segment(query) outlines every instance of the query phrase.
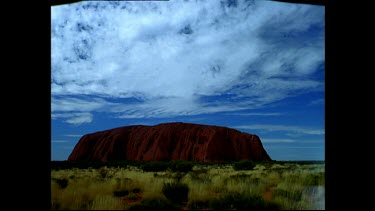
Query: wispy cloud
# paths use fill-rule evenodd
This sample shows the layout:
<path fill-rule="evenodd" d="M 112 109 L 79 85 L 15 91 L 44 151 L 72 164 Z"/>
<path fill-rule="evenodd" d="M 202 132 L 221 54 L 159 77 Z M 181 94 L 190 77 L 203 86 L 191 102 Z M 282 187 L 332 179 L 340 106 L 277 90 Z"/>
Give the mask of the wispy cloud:
<path fill-rule="evenodd" d="M 293 133 L 296 134 L 315 135 L 323 135 L 325 134 L 325 130 L 323 129 L 314 129 L 301 127 L 297 126 L 281 125 L 271 125 L 259 124 L 255 124 L 253 125 L 242 125 L 234 126 L 234 127 L 239 129 L 254 130 L 259 130 L 272 132 L 277 131 L 289 132 L 293 134 Z"/>
<path fill-rule="evenodd" d="M 93 119 L 93 112 L 108 112 L 119 118 L 135 118 L 191 115 L 258 108 L 298 94 L 324 90 L 324 81 L 310 77 L 324 61 L 324 7 L 298 4 L 289 4 L 267 1 L 244 1 L 240 0 L 233 4 L 229 1 L 179 1 L 157 2 L 88 2 L 52 7 L 51 17 L 52 53 L 52 115 L 54 119 L 65 118 L 66 123 L 77 124 L 90 123 Z M 72 112 L 80 115 L 68 117 L 59 114 Z M 134 100 L 124 102 L 123 99 Z"/>
<path fill-rule="evenodd" d="M 325 100 L 326 99 L 321 98 L 316 100 L 311 101 L 309 105 L 320 105 L 324 104 Z"/>
<path fill-rule="evenodd" d="M 52 143 L 66 143 L 70 141 L 67 140 L 51 140 Z"/>
<path fill-rule="evenodd" d="M 82 135 L 78 134 L 66 134 L 63 136 L 70 137 L 82 137 Z"/>
<path fill-rule="evenodd" d="M 262 141 L 264 143 L 292 143 L 296 142 L 296 140 L 290 139 L 275 139 L 267 138 L 263 138 Z"/>
<path fill-rule="evenodd" d="M 305 144 L 322 144 L 324 143 L 324 139 L 307 140 L 305 139 L 292 139 L 284 138 L 286 139 L 280 138 L 263 138 L 261 139 L 262 143 L 267 143 L 265 144 L 272 143 L 288 143 Z"/>
<path fill-rule="evenodd" d="M 83 115 L 82 114 L 78 115 L 78 116 L 67 119 L 66 122 L 72 124 L 79 124 L 88 123 L 92 122 L 93 118 L 93 115 L 91 114 L 85 114 Z"/>
<path fill-rule="evenodd" d="M 284 113 L 276 112 L 266 112 L 264 113 L 231 113 L 227 115 L 231 115 L 244 116 L 278 116 L 285 115 Z"/>
<path fill-rule="evenodd" d="M 51 118 L 52 116 L 52 119 L 60 118 L 65 119 L 64 121 L 71 124 L 79 125 L 84 123 L 88 123 L 92 122 L 93 118 L 93 116 L 91 113 L 85 112 L 81 112 L 77 113 L 73 112 L 74 113 L 52 113 Z"/>

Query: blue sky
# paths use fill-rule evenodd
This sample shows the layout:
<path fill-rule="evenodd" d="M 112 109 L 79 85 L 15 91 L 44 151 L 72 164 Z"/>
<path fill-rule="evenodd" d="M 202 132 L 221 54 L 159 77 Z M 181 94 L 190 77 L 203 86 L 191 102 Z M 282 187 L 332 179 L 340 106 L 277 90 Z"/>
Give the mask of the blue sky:
<path fill-rule="evenodd" d="M 194 1 L 161 1 L 105 2 L 95 1 L 55 6 L 51 10 L 51 160 L 66 160 L 82 135 L 111 128 L 136 124 L 151 125 L 168 122 L 186 122 L 230 127 L 259 136 L 268 154 L 275 160 L 324 160 L 325 131 L 324 127 L 325 55 L 325 17 L 324 6 L 285 3 L 269 1 L 237 0 L 198 0 Z"/>

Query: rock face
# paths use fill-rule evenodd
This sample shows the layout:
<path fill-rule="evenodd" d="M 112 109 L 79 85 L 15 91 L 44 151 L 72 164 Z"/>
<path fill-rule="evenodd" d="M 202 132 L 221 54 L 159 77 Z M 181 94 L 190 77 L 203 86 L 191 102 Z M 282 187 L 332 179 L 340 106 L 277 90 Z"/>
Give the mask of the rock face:
<path fill-rule="evenodd" d="M 68 159 L 70 161 L 107 161 L 122 160 L 145 161 L 180 160 L 187 160 L 205 162 L 242 160 L 267 161 L 271 161 L 270 157 L 265 150 L 258 136 L 246 133 L 233 129 L 224 127 L 185 123 L 167 123 L 154 126 L 145 126 L 139 125 L 122 127 L 84 135 L 77 144 Z"/>

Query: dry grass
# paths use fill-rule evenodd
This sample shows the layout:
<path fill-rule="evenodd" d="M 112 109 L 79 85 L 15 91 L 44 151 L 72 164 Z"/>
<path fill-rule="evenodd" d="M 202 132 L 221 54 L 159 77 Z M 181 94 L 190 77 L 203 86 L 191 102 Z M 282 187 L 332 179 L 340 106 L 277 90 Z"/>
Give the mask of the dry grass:
<path fill-rule="evenodd" d="M 108 210 L 124 210 L 146 199 L 156 199 L 167 200 L 162 192 L 163 184 L 178 181 L 189 186 L 188 205 L 200 201 L 207 202 L 204 206 L 209 209 L 209 201 L 222 197 L 226 198 L 230 194 L 240 194 L 244 196 L 262 196 L 265 201 L 276 204 L 281 209 L 324 209 L 324 164 L 307 164 L 303 165 L 293 164 L 274 164 L 267 167 L 259 163 L 252 171 L 235 171 L 231 165 L 216 165 L 208 166 L 196 165 L 191 172 L 181 173 L 168 171 L 160 172 L 145 172 L 135 167 L 119 168 L 54 170 L 50 173 L 52 178 L 51 185 L 52 209 Z M 68 179 L 68 185 L 63 188 L 55 181 L 59 179 Z M 126 196 L 115 196 L 114 191 L 125 191 Z M 139 197 L 130 204 L 125 198 L 129 199 L 135 195 Z"/>

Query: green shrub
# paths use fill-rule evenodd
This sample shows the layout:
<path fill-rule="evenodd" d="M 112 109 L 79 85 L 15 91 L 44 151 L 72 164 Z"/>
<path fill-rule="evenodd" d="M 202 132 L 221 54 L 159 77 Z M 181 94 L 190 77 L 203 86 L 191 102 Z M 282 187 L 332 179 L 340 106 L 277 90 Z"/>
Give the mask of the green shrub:
<path fill-rule="evenodd" d="M 141 191 L 141 189 L 139 188 L 133 188 L 132 193 L 140 193 Z"/>
<path fill-rule="evenodd" d="M 109 169 L 105 167 L 102 167 L 98 169 L 98 172 L 102 179 L 103 177 L 103 179 L 106 178 L 109 172 Z"/>
<path fill-rule="evenodd" d="M 129 194 L 129 191 L 127 190 L 115 190 L 114 192 L 113 190 L 113 195 L 116 197 L 120 197 L 125 196 Z"/>
<path fill-rule="evenodd" d="M 132 206 L 127 210 L 131 211 L 135 211 L 152 210 L 158 210 L 162 211 L 169 210 L 180 210 L 180 208 L 170 202 L 166 200 L 158 199 L 145 199 L 139 204 L 137 204 Z"/>
<path fill-rule="evenodd" d="M 194 171 L 190 172 L 191 179 L 195 181 L 197 181 L 203 183 L 211 183 L 212 181 L 210 177 L 209 178 L 209 174 L 205 173 L 201 173 L 198 171 Z"/>
<path fill-rule="evenodd" d="M 55 181 L 59 186 L 59 187 L 63 189 L 67 187 L 68 183 L 68 179 L 64 179 L 66 178 L 62 179 L 55 179 Z"/>
<path fill-rule="evenodd" d="M 200 174 L 207 174 L 207 173 L 209 169 L 210 168 L 201 167 L 199 168 L 198 168 L 194 170 L 193 169 L 193 173 Z"/>
<path fill-rule="evenodd" d="M 252 170 L 256 165 L 253 161 L 249 160 L 240 160 L 242 161 L 235 162 L 233 166 L 234 170 Z"/>
<path fill-rule="evenodd" d="M 169 167 L 172 171 L 183 172 L 187 172 L 191 171 L 194 165 L 194 163 L 190 161 L 178 160 L 179 161 L 174 161 L 170 163 Z"/>
<path fill-rule="evenodd" d="M 173 202 L 180 204 L 186 202 L 188 199 L 189 188 L 187 184 L 179 183 L 173 182 L 175 183 L 165 183 L 163 186 L 162 191 L 166 198 Z"/>
<path fill-rule="evenodd" d="M 169 166 L 168 162 L 160 161 L 156 162 L 151 162 L 143 163 L 145 164 L 141 165 L 141 169 L 146 172 L 156 172 L 165 171 Z"/>

